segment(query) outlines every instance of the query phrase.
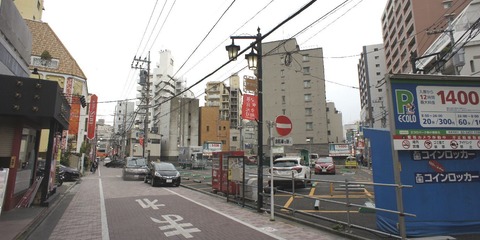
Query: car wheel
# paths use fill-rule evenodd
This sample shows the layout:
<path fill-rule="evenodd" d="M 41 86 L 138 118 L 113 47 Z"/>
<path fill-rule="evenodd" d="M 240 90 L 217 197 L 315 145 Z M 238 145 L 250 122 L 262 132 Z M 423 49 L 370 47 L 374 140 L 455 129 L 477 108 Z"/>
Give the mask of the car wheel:
<path fill-rule="evenodd" d="M 152 187 L 156 187 L 156 182 L 154 177 L 152 177 L 151 181 L 151 185 Z"/>

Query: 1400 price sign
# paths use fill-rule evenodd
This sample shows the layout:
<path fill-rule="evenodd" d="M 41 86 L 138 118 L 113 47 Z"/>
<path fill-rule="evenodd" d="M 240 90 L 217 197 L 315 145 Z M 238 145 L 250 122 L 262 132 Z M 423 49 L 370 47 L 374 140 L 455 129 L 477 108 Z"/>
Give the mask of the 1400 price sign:
<path fill-rule="evenodd" d="M 447 127 L 460 128 L 472 128 L 480 127 L 480 109 L 478 105 L 480 102 L 480 88 L 474 87 L 455 87 L 445 86 L 441 87 L 435 86 L 418 86 L 417 91 L 418 107 L 420 122 L 423 127 L 439 127 L 443 128 Z"/>
<path fill-rule="evenodd" d="M 439 96 L 442 104 L 447 104 L 445 103 L 450 102 L 452 104 L 456 104 L 465 105 L 469 104 L 476 105 L 479 103 L 479 94 L 475 91 L 470 91 L 468 92 L 464 91 L 460 91 L 456 92 L 452 90 L 451 90 L 447 92 L 442 90 L 437 92 L 437 96 Z"/>

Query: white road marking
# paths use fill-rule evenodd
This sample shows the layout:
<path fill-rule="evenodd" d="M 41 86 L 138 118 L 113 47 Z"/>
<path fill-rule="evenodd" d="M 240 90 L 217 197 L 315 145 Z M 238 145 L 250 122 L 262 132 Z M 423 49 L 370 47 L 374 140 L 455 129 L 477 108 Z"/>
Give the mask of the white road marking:
<path fill-rule="evenodd" d="M 155 210 L 158 210 L 160 206 L 165 206 L 165 204 L 157 204 L 155 203 L 159 200 L 156 199 L 152 201 L 149 201 L 151 200 L 145 198 L 142 202 L 142 199 L 136 199 L 135 201 L 139 203 L 141 207 L 145 209 L 146 208 L 150 208 L 150 207 Z"/>
<path fill-rule="evenodd" d="M 170 192 L 191 202 L 208 209 L 221 215 L 230 219 L 246 226 L 253 229 L 265 234 L 276 239 L 283 240 L 287 240 L 283 238 L 275 235 L 271 233 L 264 231 L 260 228 L 258 228 L 250 224 L 235 218 L 210 207 L 196 201 L 180 194 L 173 191 L 169 189 L 164 189 Z"/>
<path fill-rule="evenodd" d="M 109 237 L 108 226 L 106 210 L 105 205 L 105 201 L 103 191 L 102 181 L 99 177 L 99 182 L 100 200 L 100 206 L 101 216 L 102 234 L 102 240 L 107 240 L 111 239 Z"/>
<path fill-rule="evenodd" d="M 159 227 L 162 231 L 166 230 L 175 229 L 171 231 L 165 231 L 164 234 L 168 237 L 178 235 L 183 235 L 183 237 L 188 238 L 194 238 L 192 237 L 194 236 L 189 233 L 197 232 L 201 232 L 201 230 L 197 228 L 187 228 L 185 227 L 190 227 L 194 226 L 190 223 L 176 223 L 183 220 L 183 217 L 182 217 L 178 215 L 162 215 L 162 216 L 165 220 L 166 221 L 162 221 L 151 217 L 151 220 L 157 223 L 166 223 L 168 224 L 160 227 Z"/>

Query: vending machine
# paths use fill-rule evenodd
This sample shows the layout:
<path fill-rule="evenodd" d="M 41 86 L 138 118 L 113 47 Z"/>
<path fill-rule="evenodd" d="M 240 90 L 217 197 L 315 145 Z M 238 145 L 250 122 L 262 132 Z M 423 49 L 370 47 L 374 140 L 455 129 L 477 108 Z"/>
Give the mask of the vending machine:
<path fill-rule="evenodd" d="M 223 152 L 214 152 L 212 159 L 212 192 L 216 193 L 220 192 L 231 195 L 239 195 L 239 187 L 243 180 L 244 166 L 244 151 L 225 151 Z"/>

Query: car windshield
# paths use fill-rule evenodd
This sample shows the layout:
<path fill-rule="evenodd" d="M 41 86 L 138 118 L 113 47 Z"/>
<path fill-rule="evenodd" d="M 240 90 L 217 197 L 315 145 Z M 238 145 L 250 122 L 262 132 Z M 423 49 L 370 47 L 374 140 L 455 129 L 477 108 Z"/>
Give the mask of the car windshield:
<path fill-rule="evenodd" d="M 275 167 L 291 167 L 296 166 L 298 165 L 298 161 L 294 160 L 287 160 L 285 161 L 275 161 L 274 164 Z"/>
<path fill-rule="evenodd" d="M 164 171 L 176 171 L 176 169 L 174 165 L 169 163 L 161 163 L 153 165 L 155 166 L 155 170 Z"/>
<path fill-rule="evenodd" d="M 127 167 L 139 167 L 146 166 L 146 159 L 140 158 L 136 159 L 131 159 L 127 161 Z"/>
<path fill-rule="evenodd" d="M 332 159 L 326 158 L 321 158 L 317 160 L 316 163 L 333 163 Z"/>

